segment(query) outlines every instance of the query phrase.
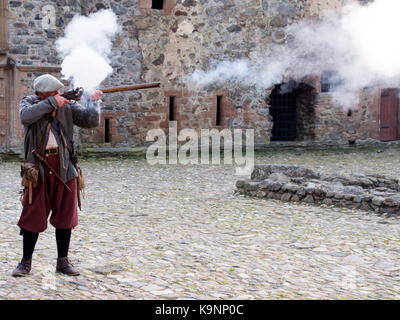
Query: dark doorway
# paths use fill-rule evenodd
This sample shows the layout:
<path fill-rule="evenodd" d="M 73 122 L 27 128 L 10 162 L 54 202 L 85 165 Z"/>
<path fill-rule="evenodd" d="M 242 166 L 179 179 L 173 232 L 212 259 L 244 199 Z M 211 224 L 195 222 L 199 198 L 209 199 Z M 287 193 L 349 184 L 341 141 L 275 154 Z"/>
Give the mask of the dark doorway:
<path fill-rule="evenodd" d="M 298 83 L 294 81 L 277 85 L 270 95 L 270 114 L 272 119 L 273 125 L 271 137 L 271 141 L 303 141 L 301 140 L 312 141 L 315 137 L 315 106 L 317 99 L 317 93 L 314 87 L 304 83 Z"/>
<path fill-rule="evenodd" d="M 380 118 L 380 129 L 379 127 L 381 141 L 390 141 L 397 140 L 398 136 L 398 123 L 399 91 L 398 89 L 383 89 L 381 93 Z"/>
<path fill-rule="evenodd" d="M 272 118 L 273 122 L 271 141 L 291 141 L 296 139 L 296 95 L 294 91 L 288 92 L 282 91 L 282 85 L 278 85 L 271 94 L 270 99 L 271 106 L 270 109 L 270 114 Z"/>

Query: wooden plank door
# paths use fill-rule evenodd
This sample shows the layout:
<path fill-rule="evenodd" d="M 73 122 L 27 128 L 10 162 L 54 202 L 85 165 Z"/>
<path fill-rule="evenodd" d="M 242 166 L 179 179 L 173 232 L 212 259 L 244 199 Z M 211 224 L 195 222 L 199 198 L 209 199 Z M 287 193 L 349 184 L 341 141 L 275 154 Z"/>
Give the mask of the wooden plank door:
<path fill-rule="evenodd" d="M 399 96 L 399 89 L 383 89 L 381 93 L 380 118 L 380 141 L 392 141 L 398 139 L 398 118 Z"/>

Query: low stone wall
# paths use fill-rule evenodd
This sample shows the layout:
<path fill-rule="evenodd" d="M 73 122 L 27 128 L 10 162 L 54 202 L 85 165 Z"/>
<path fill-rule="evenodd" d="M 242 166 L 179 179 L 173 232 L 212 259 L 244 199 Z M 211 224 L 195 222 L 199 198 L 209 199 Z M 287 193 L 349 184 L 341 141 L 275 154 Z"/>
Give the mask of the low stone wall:
<path fill-rule="evenodd" d="M 250 179 L 246 180 L 240 180 L 236 182 L 237 192 L 251 196 L 286 201 L 300 202 L 340 206 L 352 209 L 358 209 L 366 211 L 372 211 L 379 214 L 396 215 L 400 214 L 400 187 L 398 179 L 377 174 L 373 175 L 353 174 L 347 176 L 343 175 L 324 175 L 303 167 L 286 165 L 259 165 L 254 168 Z"/>

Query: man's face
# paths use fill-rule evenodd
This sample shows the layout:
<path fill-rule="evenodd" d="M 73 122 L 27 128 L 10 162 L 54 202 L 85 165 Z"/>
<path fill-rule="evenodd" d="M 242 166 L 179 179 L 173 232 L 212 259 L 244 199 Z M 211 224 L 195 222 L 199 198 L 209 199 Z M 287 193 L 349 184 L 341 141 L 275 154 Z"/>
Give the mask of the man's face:
<path fill-rule="evenodd" d="M 38 92 L 38 95 L 42 100 L 50 96 L 54 96 L 58 94 L 59 94 L 59 90 L 51 92 Z"/>

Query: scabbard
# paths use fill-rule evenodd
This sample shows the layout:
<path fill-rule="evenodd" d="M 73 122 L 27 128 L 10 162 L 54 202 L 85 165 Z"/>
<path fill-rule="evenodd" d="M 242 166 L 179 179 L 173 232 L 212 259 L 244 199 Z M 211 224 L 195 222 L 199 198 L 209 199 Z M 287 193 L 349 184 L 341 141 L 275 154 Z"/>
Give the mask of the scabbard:
<path fill-rule="evenodd" d="M 28 192 L 29 200 L 28 204 L 29 203 L 30 206 L 32 203 L 32 181 L 29 181 Z"/>
<path fill-rule="evenodd" d="M 79 177 L 75 178 L 77 179 L 77 195 L 78 207 L 81 211 L 81 203 L 80 192 L 80 188 Z M 77 169 L 78 174 L 79 176 L 79 172 Z"/>

